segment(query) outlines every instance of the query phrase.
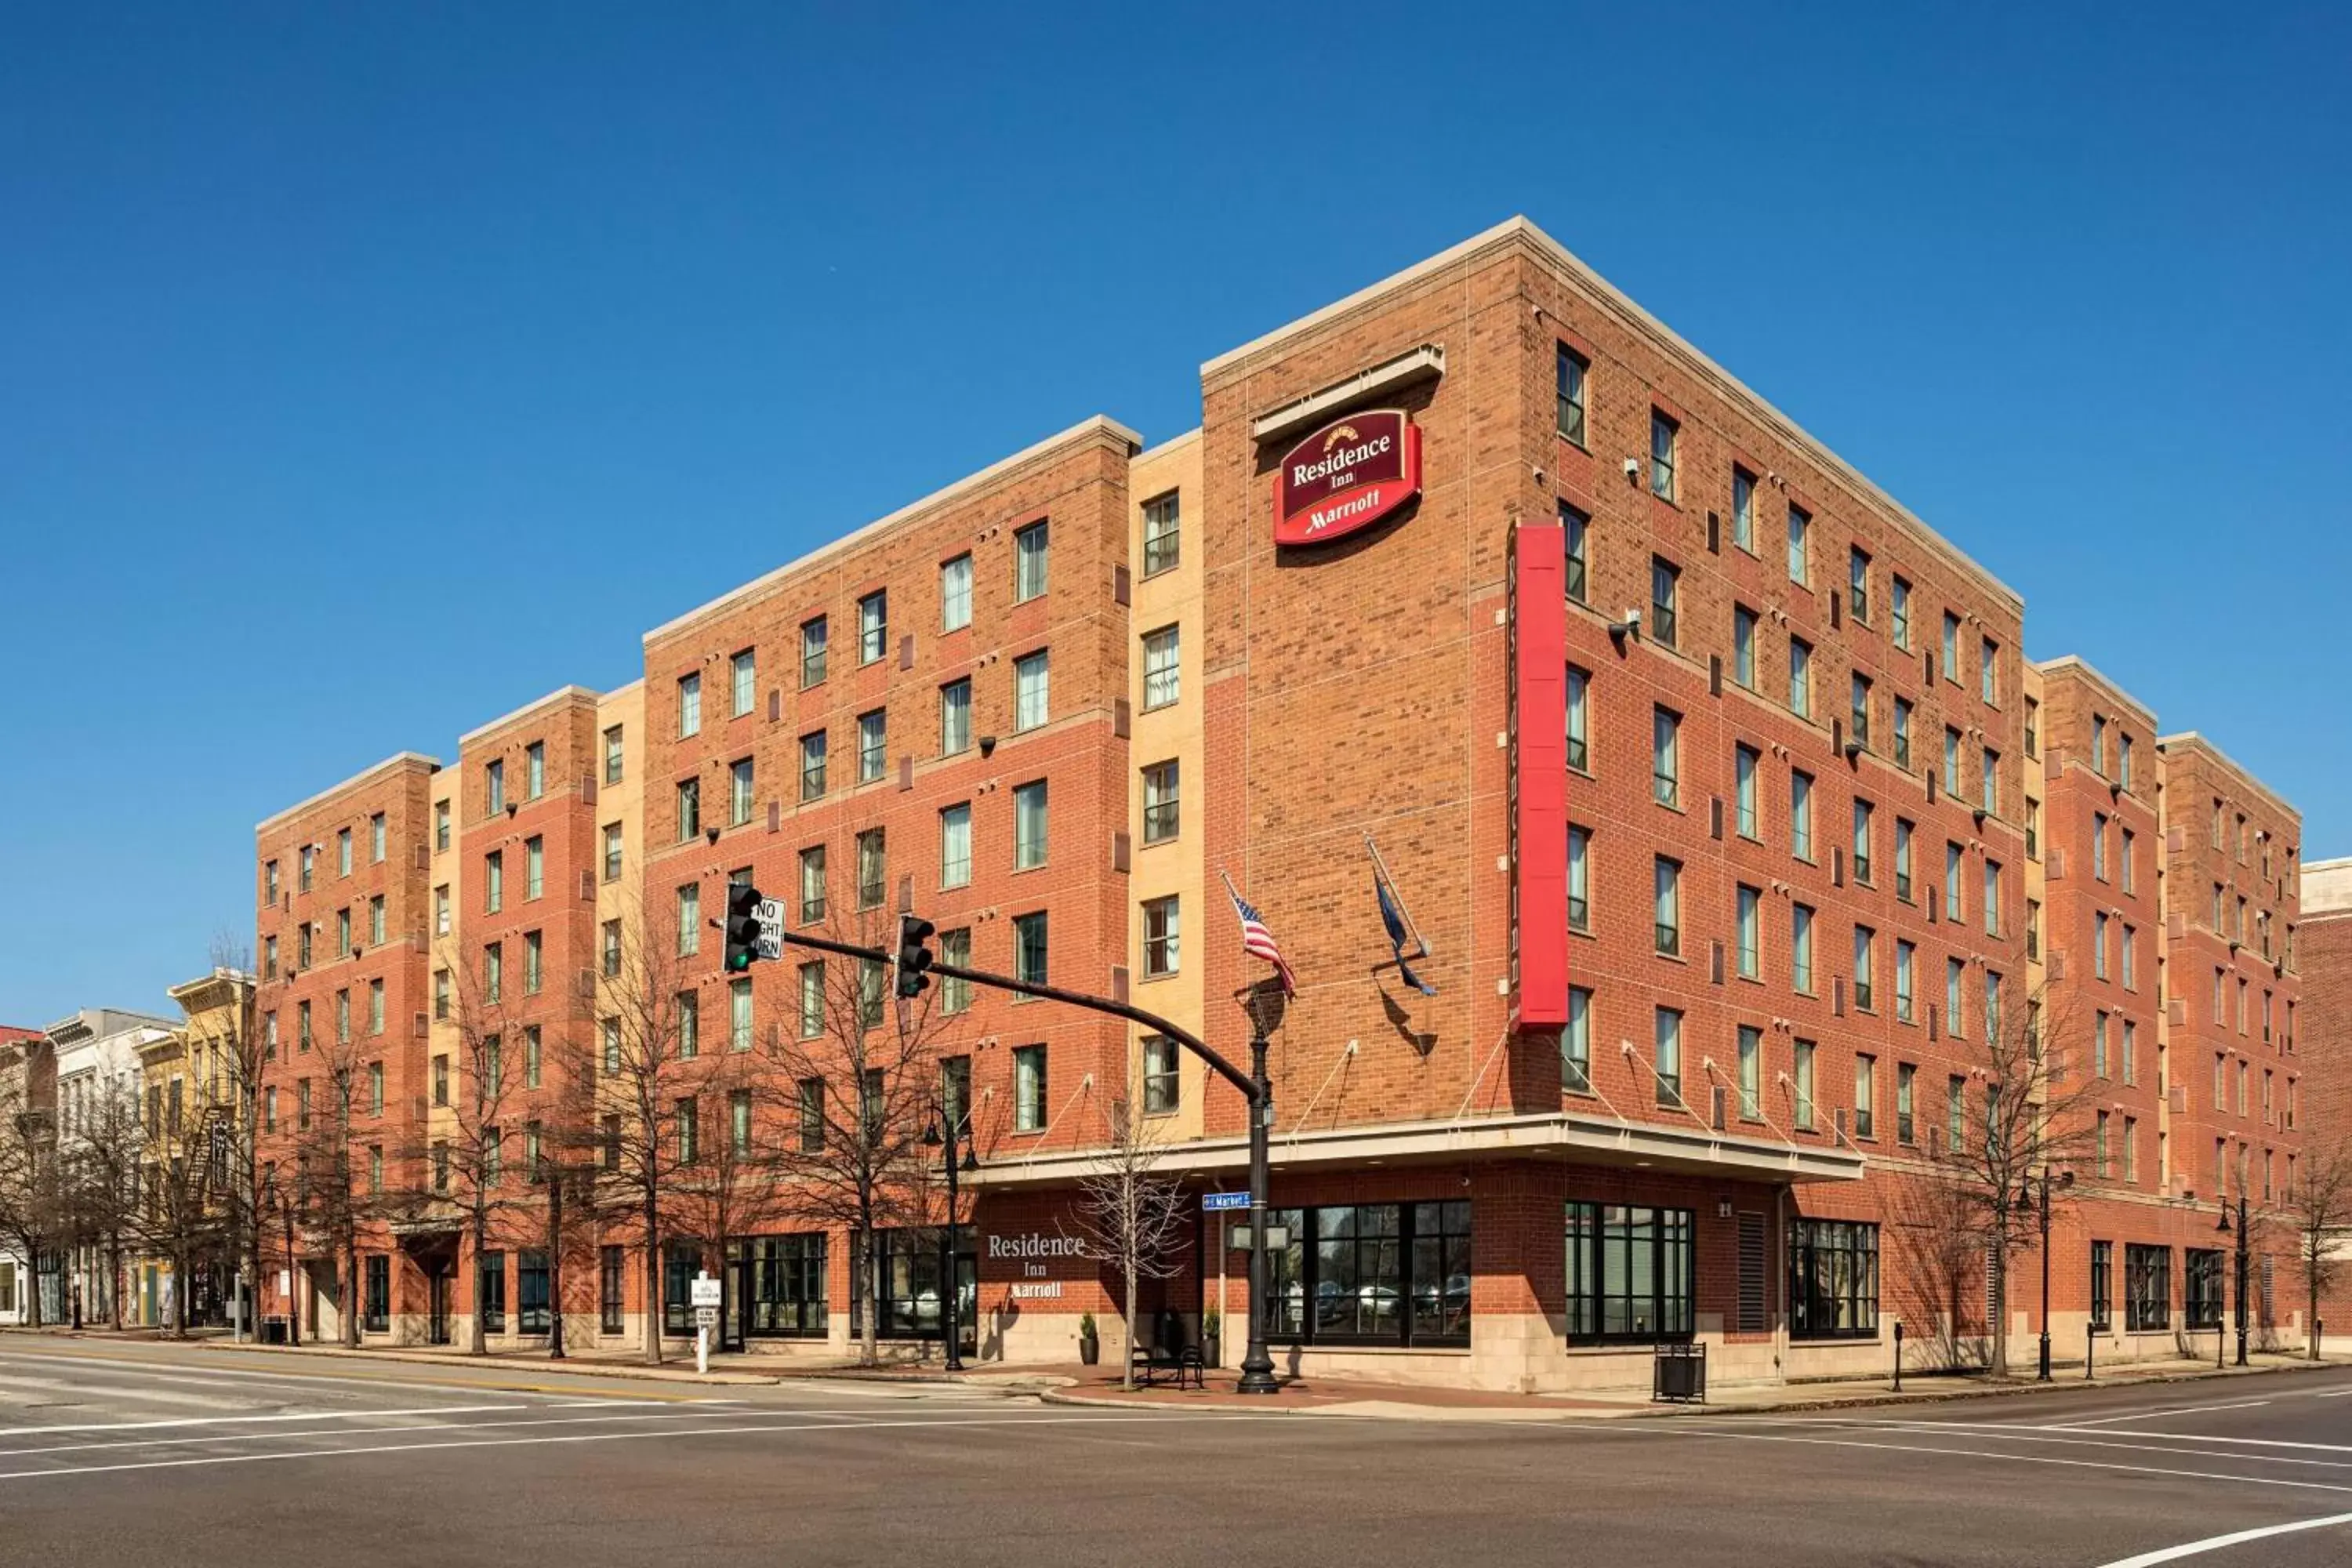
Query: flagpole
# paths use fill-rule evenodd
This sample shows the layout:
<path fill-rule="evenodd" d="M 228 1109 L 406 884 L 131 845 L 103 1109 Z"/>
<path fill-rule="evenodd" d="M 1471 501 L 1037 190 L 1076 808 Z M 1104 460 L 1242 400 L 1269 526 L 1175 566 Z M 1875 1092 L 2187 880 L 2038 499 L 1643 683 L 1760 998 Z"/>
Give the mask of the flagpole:
<path fill-rule="evenodd" d="M 1257 1089 L 1255 1102 L 1249 1106 L 1249 1159 L 1251 1246 L 1248 1268 L 1248 1337 L 1236 1392 L 1244 1394 L 1272 1394 L 1279 1391 L 1268 1346 L 1268 1238 L 1270 1169 L 1270 1131 L 1275 1116 L 1267 1071 L 1267 1040 L 1263 1011 L 1267 1000 L 1254 989 L 1248 1007 L 1251 1023 L 1251 1074 Z M 1219 874 L 1240 920 L 1241 900 L 1222 866 Z"/>

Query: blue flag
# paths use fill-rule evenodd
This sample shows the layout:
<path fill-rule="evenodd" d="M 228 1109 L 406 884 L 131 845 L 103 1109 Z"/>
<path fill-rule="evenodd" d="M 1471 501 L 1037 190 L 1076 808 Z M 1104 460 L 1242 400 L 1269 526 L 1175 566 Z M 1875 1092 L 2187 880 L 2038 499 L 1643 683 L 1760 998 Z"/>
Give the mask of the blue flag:
<path fill-rule="evenodd" d="M 1409 958 L 1428 956 L 1426 948 L 1410 924 L 1377 851 L 1367 840 L 1373 858 L 1375 890 L 1384 928 L 1391 942 L 1400 974 L 1405 983 L 1427 996 L 1436 994 L 1436 987 L 1422 980 L 1410 966 Z"/>

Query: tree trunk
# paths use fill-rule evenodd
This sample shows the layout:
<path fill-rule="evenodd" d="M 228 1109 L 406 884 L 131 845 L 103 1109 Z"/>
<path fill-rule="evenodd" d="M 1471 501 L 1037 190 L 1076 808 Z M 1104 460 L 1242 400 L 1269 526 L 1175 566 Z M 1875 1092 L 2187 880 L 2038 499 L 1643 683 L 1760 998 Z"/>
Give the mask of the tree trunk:
<path fill-rule="evenodd" d="M 1123 1388 L 1130 1392 L 1134 1389 L 1133 1353 L 1137 1342 L 1138 1308 L 1138 1279 L 1135 1256 L 1131 1248 L 1123 1259 L 1125 1344 L 1127 1348 L 1123 1375 Z"/>
<path fill-rule="evenodd" d="M 474 1308 L 469 1330 L 468 1354 L 481 1357 L 487 1353 L 486 1319 L 483 1286 L 482 1259 L 487 1239 L 485 1217 L 478 1207 L 471 1226 L 472 1253 L 476 1275 L 473 1291 Z"/>
<path fill-rule="evenodd" d="M 643 1215 L 646 1241 L 646 1289 L 644 1306 L 643 1360 L 649 1365 L 661 1363 L 662 1304 L 660 1298 L 662 1277 L 656 1202 L 650 1191 L 644 1203 Z"/>
<path fill-rule="evenodd" d="M 343 1325 L 342 1341 L 347 1348 L 357 1349 L 360 1344 L 361 1281 L 359 1277 L 356 1233 L 354 1229 L 346 1235 L 342 1312 Z"/>
<path fill-rule="evenodd" d="M 112 1327 L 119 1331 L 124 1327 L 124 1292 L 122 1289 L 121 1244 L 120 1233 L 110 1233 L 107 1252 L 112 1310 L 111 1314 Z"/>
<path fill-rule="evenodd" d="M 1991 1304 L 1993 1321 L 1991 1325 L 1990 1373 L 1996 1380 L 2008 1377 L 2008 1310 L 2006 1295 L 2007 1260 L 2009 1235 L 2007 1221 L 2004 1216 L 1995 1220 L 1994 1243 L 1989 1266 L 1991 1271 Z"/>
<path fill-rule="evenodd" d="M 873 1288 L 876 1264 L 873 1250 L 872 1203 L 870 1192 L 860 1192 L 858 1230 L 853 1245 L 853 1300 L 860 1300 L 858 1292 L 862 1291 L 860 1365 L 868 1368 L 878 1366 L 878 1306 Z"/>

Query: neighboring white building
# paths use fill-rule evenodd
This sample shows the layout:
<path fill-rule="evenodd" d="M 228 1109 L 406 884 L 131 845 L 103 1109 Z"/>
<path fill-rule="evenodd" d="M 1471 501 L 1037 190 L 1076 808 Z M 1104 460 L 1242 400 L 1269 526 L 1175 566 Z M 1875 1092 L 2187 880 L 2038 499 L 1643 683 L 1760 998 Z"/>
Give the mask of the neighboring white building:
<path fill-rule="evenodd" d="M 46 1114 L 50 1073 L 45 1037 L 39 1030 L 0 1026 L 0 1116 L 40 1117 Z M 32 1263 L 5 1238 L 0 1238 L 0 1327 L 31 1322 L 33 1297 L 37 1287 Z M 0 1128 L 0 1136 L 10 1136 L 10 1130 Z"/>
<path fill-rule="evenodd" d="M 142 1078 L 141 1047 L 173 1032 L 173 1019 L 110 1008 L 85 1008 L 44 1031 L 54 1053 L 57 1086 L 55 1104 L 59 1153 L 67 1158 L 114 1096 L 134 1116 L 139 1106 Z M 77 1291 L 84 1322 L 110 1319 L 123 1280 L 117 1279 L 101 1247 L 83 1246 L 67 1258 L 63 1279 L 64 1300 L 44 1303 L 44 1318 L 69 1321 Z M 119 1263 L 126 1272 L 135 1260 L 136 1249 L 129 1249 Z"/>

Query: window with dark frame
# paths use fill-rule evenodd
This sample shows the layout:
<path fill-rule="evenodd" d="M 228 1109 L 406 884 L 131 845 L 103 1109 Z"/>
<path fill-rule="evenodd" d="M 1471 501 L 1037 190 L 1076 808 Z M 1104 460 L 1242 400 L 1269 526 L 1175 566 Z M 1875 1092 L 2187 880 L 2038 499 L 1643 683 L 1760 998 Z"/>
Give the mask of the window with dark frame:
<path fill-rule="evenodd" d="M 1790 1337 L 1795 1340 L 1874 1338 L 1878 1331 L 1879 1262 L 1879 1226 L 1874 1223 L 1799 1217 L 1790 1220 L 1788 1297 Z"/>
<path fill-rule="evenodd" d="M 2186 1328 L 2192 1331 L 2221 1328 L 2223 1317 L 2223 1254 L 2220 1249 L 2190 1248 L 2184 1250 Z"/>
<path fill-rule="evenodd" d="M 1469 1200 L 1432 1201 L 1273 1210 L 1272 1224 L 1288 1229 L 1288 1242 L 1272 1254 L 1270 1338 L 1287 1344 L 1391 1345 L 1410 1348 L 1461 1347 L 1469 1344 L 1472 1220 Z"/>
<path fill-rule="evenodd" d="M 1565 1209 L 1567 1339 L 1572 1343 L 1654 1342 L 1688 1340 L 1695 1331 L 1696 1217 L 1694 1210 L 1570 1200 Z"/>
<path fill-rule="evenodd" d="M 1559 505 L 1558 513 L 1563 528 L 1565 562 L 1565 595 L 1570 602 L 1588 604 L 1589 561 L 1588 556 L 1589 515 L 1562 500 Z"/>
<path fill-rule="evenodd" d="M 828 1295 L 826 1287 L 827 1236 L 822 1232 L 741 1237 L 730 1244 L 730 1260 L 736 1263 L 741 1295 L 741 1322 L 745 1334 L 761 1337 L 822 1337 L 827 1331 Z"/>
<path fill-rule="evenodd" d="M 1178 761 L 1171 760 L 1147 765 L 1142 769 L 1143 842 L 1147 845 L 1167 842 L 1178 837 L 1180 823 L 1179 800 L 1180 772 Z"/>
<path fill-rule="evenodd" d="M 1171 491 L 1143 503 L 1142 570 L 1146 577 L 1175 566 L 1179 563 L 1181 543 L 1181 504 L 1178 491 Z"/>
<path fill-rule="evenodd" d="M 2126 1244 L 2126 1329 L 2131 1331 L 2156 1331 L 2169 1329 L 2170 1247 L 2139 1244 Z"/>
<path fill-rule="evenodd" d="M 478 1255 L 477 1276 L 477 1306 L 485 1333 L 503 1333 L 506 1330 L 506 1283 L 505 1253 L 499 1250 L 486 1250 Z"/>
<path fill-rule="evenodd" d="M 2112 1241 L 2095 1240 L 2090 1243 L 2088 1311 L 2091 1328 L 2100 1331 L 2107 1331 L 2111 1326 L 2112 1279 Z"/>
<path fill-rule="evenodd" d="M 543 1249 L 526 1249 L 517 1254 L 517 1316 L 519 1331 L 526 1335 L 549 1333 L 551 1322 L 550 1273 L 548 1255 Z"/>
<path fill-rule="evenodd" d="M 625 1318 L 625 1251 L 621 1246 L 604 1245 L 599 1249 L 599 1332 L 617 1335 L 623 1331 Z"/>
<path fill-rule="evenodd" d="M 1559 436 L 1582 447 L 1586 443 L 1586 386 L 1590 366 L 1584 357 L 1563 343 L 1556 346 L 1556 426 Z"/>
<path fill-rule="evenodd" d="M 390 1325 L 390 1257 L 383 1254 L 371 1254 L 364 1257 L 365 1289 L 362 1327 L 365 1331 L 380 1333 L 388 1331 Z"/>

